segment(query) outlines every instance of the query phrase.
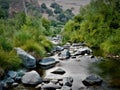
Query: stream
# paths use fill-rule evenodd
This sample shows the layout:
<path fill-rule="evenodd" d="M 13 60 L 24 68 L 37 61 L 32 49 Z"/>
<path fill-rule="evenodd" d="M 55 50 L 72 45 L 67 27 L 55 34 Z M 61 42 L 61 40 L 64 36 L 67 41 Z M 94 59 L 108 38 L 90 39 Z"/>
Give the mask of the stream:
<path fill-rule="evenodd" d="M 119 90 L 119 88 L 115 88 L 109 87 L 108 86 L 107 82 L 103 80 L 103 82 L 101 86 L 95 86 L 95 87 L 93 86 L 87 87 L 84 85 L 83 85 L 82 81 L 88 76 L 96 73 L 92 73 L 90 72 L 91 66 L 92 68 L 96 69 L 97 68 L 93 66 L 93 67 L 91 65 L 92 63 L 96 63 L 99 62 L 96 56 L 93 58 L 91 58 L 91 55 L 86 55 L 88 54 L 83 55 L 79 55 L 74 58 L 70 57 L 69 59 L 61 60 L 59 58 L 58 53 L 54 54 L 53 56 L 49 56 L 51 57 L 55 59 L 55 60 L 59 62 L 60 63 L 58 63 L 53 67 L 49 69 L 43 70 L 45 69 L 37 68 L 36 72 L 37 71 L 40 75 L 41 76 L 43 77 L 41 78 L 54 79 L 52 80 L 59 79 L 66 77 L 72 77 L 73 79 L 73 84 L 71 88 L 73 89 L 71 90 Z M 26 86 L 22 84 L 17 85 L 19 86 L 9 89 L 12 90 L 42 90 L 40 89 L 35 89 L 35 86 Z M 57 69 L 59 68 L 63 69 L 66 73 L 62 75 L 50 73 Z M 57 89 L 60 90 L 62 89 Z M 64 90 L 66 90 L 65 88 Z"/>

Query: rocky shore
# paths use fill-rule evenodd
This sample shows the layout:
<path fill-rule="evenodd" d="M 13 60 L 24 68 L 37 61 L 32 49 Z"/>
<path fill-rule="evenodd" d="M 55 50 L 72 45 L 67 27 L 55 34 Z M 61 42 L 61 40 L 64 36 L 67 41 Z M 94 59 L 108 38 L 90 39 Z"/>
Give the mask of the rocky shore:
<path fill-rule="evenodd" d="M 90 64 L 101 61 L 102 59 L 97 58 L 97 57 L 92 55 L 92 50 L 83 43 L 75 43 L 71 45 L 72 44 L 67 43 L 66 45 L 62 46 L 55 46 L 55 47 L 50 53 L 51 56 L 43 58 L 42 60 L 38 61 L 32 56 L 23 50 L 19 48 L 16 49 L 18 54 L 23 61 L 24 69 L 19 70 L 17 71 L 9 70 L 4 77 L 0 82 L 0 90 L 23 90 L 64 90 L 95 90 L 93 89 L 97 88 L 97 90 L 104 90 L 105 87 L 102 86 L 102 81 L 101 84 L 97 85 L 96 82 L 99 81 L 102 79 L 98 80 L 99 78 L 96 79 L 96 76 L 93 75 L 91 79 L 91 76 L 90 79 L 88 77 L 87 83 L 89 83 L 93 82 L 95 84 L 90 84 L 90 86 L 89 87 L 85 85 L 82 81 L 86 79 L 86 77 L 90 76 L 91 74 L 89 68 Z M 44 76 L 41 76 L 40 73 L 35 70 L 35 68 L 39 68 L 44 70 Z M 28 86 L 32 86 L 32 89 L 23 88 L 23 87 L 20 88 L 21 84 L 22 86 L 24 85 L 28 87 Z M 11 88 L 13 89 L 10 89 Z"/>

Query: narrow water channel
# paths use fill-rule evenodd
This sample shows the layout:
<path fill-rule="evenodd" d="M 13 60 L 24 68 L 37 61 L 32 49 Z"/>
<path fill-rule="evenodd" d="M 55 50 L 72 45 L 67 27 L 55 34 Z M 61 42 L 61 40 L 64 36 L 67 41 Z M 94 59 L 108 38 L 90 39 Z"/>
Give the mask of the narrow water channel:
<path fill-rule="evenodd" d="M 58 63 L 55 67 L 45 70 L 39 68 L 36 70 L 40 75 L 41 76 L 44 78 L 57 79 L 58 79 L 69 76 L 72 77 L 73 77 L 74 81 L 73 83 L 72 90 L 120 90 L 119 88 L 114 87 L 110 87 L 104 79 L 104 84 L 103 82 L 102 86 L 98 87 L 95 88 L 91 87 L 88 88 L 83 85 L 82 80 L 83 80 L 88 76 L 92 74 L 96 74 L 100 75 L 97 73 L 93 72 L 91 72 L 92 69 L 97 70 L 96 66 L 91 66 L 91 63 L 92 65 L 94 61 L 96 64 L 96 60 L 95 59 L 91 59 L 90 57 L 85 55 L 77 57 L 78 58 L 72 58 L 65 60 L 60 60 L 58 59 L 58 55 L 57 54 L 51 57 L 55 58 L 57 61 L 60 61 L 60 63 Z M 35 87 L 31 86 L 25 86 L 21 84 L 20 85 L 14 88 L 10 89 L 11 90 L 39 90 L 34 88 L 36 87 L 34 86 Z M 61 68 L 67 72 L 65 74 L 61 75 L 52 74 L 51 72 L 55 70 L 56 69 L 59 68 Z M 104 72 L 102 75 L 101 73 L 101 77 L 104 77 Z M 112 62 L 112 60 L 108 61 L 111 62 Z M 116 63 L 119 64 L 116 62 L 113 63 L 116 64 Z"/>

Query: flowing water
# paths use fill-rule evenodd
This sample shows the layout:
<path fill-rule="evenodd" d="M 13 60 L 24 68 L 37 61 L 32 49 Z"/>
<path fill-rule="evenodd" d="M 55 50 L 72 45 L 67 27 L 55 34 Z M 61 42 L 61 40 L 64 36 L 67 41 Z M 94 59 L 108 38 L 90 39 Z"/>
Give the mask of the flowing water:
<path fill-rule="evenodd" d="M 69 76 L 73 77 L 74 81 L 73 82 L 72 90 L 120 90 L 119 88 L 116 88 L 108 87 L 106 83 L 105 82 L 101 85 L 103 86 L 97 87 L 88 87 L 90 88 L 85 87 L 82 83 L 82 79 L 83 80 L 88 76 L 94 73 L 89 72 L 92 71 L 89 69 L 91 69 L 90 67 L 93 62 L 96 62 L 96 59 L 92 59 L 88 56 L 80 56 L 76 58 L 72 59 L 72 58 L 65 60 L 59 60 L 57 55 L 54 55 L 56 56 L 52 56 L 58 61 L 60 61 L 60 63 L 58 63 L 55 67 L 45 70 L 37 69 L 38 73 L 40 73 L 40 75 L 44 78 L 57 79 Z M 34 88 L 36 87 L 29 86 L 25 86 L 21 84 L 18 87 L 10 89 L 13 90 L 38 90 Z M 51 74 L 53 73 L 50 73 L 58 68 L 61 68 L 66 71 L 66 73 L 62 75 Z M 97 69 L 97 68 L 93 66 L 92 68 Z"/>

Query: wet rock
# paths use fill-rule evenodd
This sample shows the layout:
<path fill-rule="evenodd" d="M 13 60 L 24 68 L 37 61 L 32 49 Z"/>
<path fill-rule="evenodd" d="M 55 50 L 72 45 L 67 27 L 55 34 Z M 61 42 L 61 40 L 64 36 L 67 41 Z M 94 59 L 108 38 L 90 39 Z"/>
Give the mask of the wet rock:
<path fill-rule="evenodd" d="M 42 83 L 42 79 L 38 73 L 36 71 L 32 70 L 32 71 L 25 73 L 25 74 L 22 78 L 22 83 L 25 84 L 35 85 L 41 83 Z"/>
<path fill-rule="evenodd" d="M 0 90 L 4 90 L 4 83 L 2 82 L 0 82 Z"/>
<path fill-rule="evenodd" d="M 52 79 L 50 82 L 54 84 L 57 84 L 59 81 L 56 79 Z"/>
<path fill-rule="evenodd" d="M 85 54 L 85 51 L 76 51 L 74 54 L 74 56 L 83 55 Z"/>
<path fill-rule="evenodd" d="M 14 84 L 13 82 L 11 86 L 14 87 L 18 86 L 19 84 L 15 82 Z"/>
<path fill-rule="evenodd" d="M 17 71 L 17 76 L 23 77 L 21 76 L 25 75 L 26 71 L 27 70 L 21 70 L 23 69 Z"/>
<path fill-rule="evenodd" d="M 15 80 L 17 83 L 21 83 L 21 78 L 23 77 L 17 76 L 15 79 Z"/>
<path fill-rule="evenodd" d="M 44 83 L 49 83 L 51 79 L 45 78 L 43 80 Z"/>
<path fill-rule="evenodd" d="M 64 77 L 63 80 L 63 86 L 67 86 L 71 87 L 73 82 L 73 78 L 71 77 Z"/>
<path fill-rule="evenodd" d="M 70 45 L 71 47 L 70 43 L 68 43 L 64 45 L 63 48 L 66 49 L 70 49 Z"/>
<path fill-rule="evenodd" d="M 17 72 L 13 71 L 8 71 L 8 73 L 7 73 L 9 77 L 14 78 L 17 76 Z"/>
<path fill-rule="evenodd" d="M 53 90 L 60 89 L 62 87 L 60 85 L 52 84 L 54 83 L 50 83 L 48 84 L 44 84 L 42 87 L 43 90 Z"/>
<path fill-rule="evenodd" d="M 64 50 L 64 48 L 60 46 L 55 46 L 52 51 L 55 52 L 59 52 L 63 50 Z"/>
<path fill-rule="evenodd" d="M 76 56 L 72 55 L 71 58 L 76 58 Z"/>
<path fill-rule="evenodd" d="M 89 55 L 90 58 L 95 58 L 95 56 L 93 55 Z"/>
<path fill-rule="evenodd" d="M 63 81 L 59 81 L 59 85 L 62 86 L 63 86 Z"/>
<path fill-rule="evenodd" d="M 97 86 L 101 85 L 101 84 L 103 81 L 99 76 L 95 75 L 91 75 L 87 77 L 86 78 L 86 79 L 81 82 L 86 86 L 88 86 L 99 85 Z"/>
<path fill-rule="evenodd" d="M 93 52 L 92 51 L 90 48 L 86 47 L 82 47 L 78 49 L 74 54 L 74 56 L 81 55 L 85 55 L 85 54 L 89 55 Z"/>
<path fill-rule="evenodd" d="M 70 58 L 70 54 L 69 50 L 65 49 L 62 51 L 61 52 L 59 55 L 59 59 L 63 60 L 66 59 Z"/>
<path fill-rule="evenodd" d="M 14 49 L 18 52 L 17 53 L 22 60 L 23 63 L 26 68 L 35 68 L 36 66 L 36 59 L 31 55 L 24 51 L 24 50 L 20 48 L 16 48 Z"/>
<path fill-rule="evenodd" d="M 56 62 L 54 58 L 43 58 L 43 59 L 39 61 L 39 65 L 45 67 L 56 64 Z"/>
<path fill-rule="evenodd" d="M 72 88 L 68 86 L 64 86 L 59 90 L 72 90 Z"/>
<path fill-rule="evenodd" d="M 39 84 L 34 88 L 39 89 L 41 90 L 42 84 Z"/>
<path fill-rule="evenodd" d="M 54 71 L 50 73 L 58 74 L 62 74 L 61 75 L 65 73 L 65 71 L 63 69 L 59 68 Z"/>
<path fill-rule="evenodd" d="M 12 85 L 10 84 L 14 83 L 14 79 L 13 79 L 10 77 L 8 77 L 5 81 L 8 85 Z"/>
<path fill-rule="evenodd" d="M 6 82 L 5 81 L 1 81 L 0 84 L 0 90 L 8 90 L 8 86 Z"/>

